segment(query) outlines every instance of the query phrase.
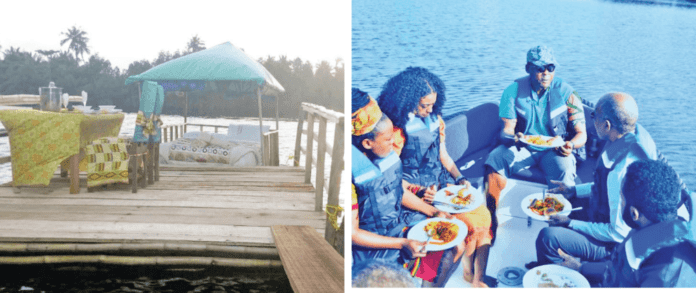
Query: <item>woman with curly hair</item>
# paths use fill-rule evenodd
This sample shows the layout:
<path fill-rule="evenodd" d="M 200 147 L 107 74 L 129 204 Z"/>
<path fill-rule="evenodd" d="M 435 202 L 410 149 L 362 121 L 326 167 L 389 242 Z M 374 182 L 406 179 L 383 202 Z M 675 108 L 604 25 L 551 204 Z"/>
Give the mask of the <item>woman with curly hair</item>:
<path fill-rule="evenodd" d="M 441 117 L 442 109 L 446 100 L 444 84 L 440 78 L 426 69 L 418 67 L 410 67 L 386 81 L 378 100 L 379 106 L 385 114 L 392 119 L 394 126 L 394 151 L 400 154 L 403 166 L 403 180 L 408 189 L 428 203 L 432 203 L 437 190 L 454 184 L 470 186 L 468 180 L 462 175 L 454 162 L 447 152 L 445 145 L 445 124 Z M 469 229 L 467 237 L 452 262 L 458 263 L 464 253 L 464 279 L 475 287 L 488 287 L 484 282 L 485 270 L 492 238 L 491 225 L 491 212 L 483 205 L 472 211 L 455 215 L 459 219 L 466 223 Z"/>

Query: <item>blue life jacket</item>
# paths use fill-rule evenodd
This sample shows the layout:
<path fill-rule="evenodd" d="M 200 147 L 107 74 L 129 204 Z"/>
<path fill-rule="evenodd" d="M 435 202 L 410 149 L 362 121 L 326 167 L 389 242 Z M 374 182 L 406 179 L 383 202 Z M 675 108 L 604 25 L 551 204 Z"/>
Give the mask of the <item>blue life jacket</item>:
<path fill-rule="evenodd" d="M 574 92 L 572 88 L 560 78 L 554 78 L 548 89 L 547 119 L 548 122 L 547 129 L 552 136 L 560 136 L 566 141 L 573 138 L 575 132 L 572 124 L 568 124 L 569 119 L 567 102 L 570 96 Z M 528 75 L 514 81 L 518 84 L 517 97 L 515 100 L 515 108 L 517 115 L 517 121 L 515 129 L 515 133 L 520 132 L 526 134 L 527 124 L 531 120 L 533 108 L 531 106 L 532 96 L 531 77 Z M 585 146 L 572 151 L 580 161 L 586 160 Z"/>
<path fill-rule="evenodd" d="M 406 138 L 404 146 L 400 156 L 403 162 L 404 180 L 410 183 L 425 187 L 429 187 L 436 184 L 438 188 L 446 187 L 446 183 L 454 183 L 454 179 L 444 167 L 440 159 L 440 124 L 437 116 L 431 115 L 422 119 L 411 114 L 405 126 L 404 133 Z"/>
<path fill-rule="evenodd" d="M 613 260 L 615 273 L 610 285 L 621 287 L 632 287 L 640 285 L 640 280 L 646 278 L 643 274 L 651 274 L 652 281 L 650 286 L 667 287 L 696 287 L 696 241 L 694 227 L 688 222 L 678 219 L 668 222 L 656 223 L 638 230 L 633 230 L 615 252 Z M 641 271 L 643 263 L 650 267 L 647 271 Z M 651 259 L 651 256 L 659 257 L 661 259 Z M 657 282 L 654 277 L 660 278 Z"/>
<path fill-rule="evenodd" d="M 401 201 L 403 194 L 401 162 L 397 154 L 393 152 L 384 158 L 372 161 L 352 145 L 352 181 L 358 197 L 359 227 L 363 230 L 373 232 L 380 235 L 392 237 L 402 237 L 407 223 L 402 220 L 403 212 Z M 374 249 L 353 245 L 353 260 L 357 261 L 370 259 L 382 259 L 389 262 L 399 260 L 400 250 L 396 249 Z"/>
<path fill-rule="evenodd" d="M 609 173 L 613 171 L 618 162 L 624 160 L 627 155 L 632 152 L 637 158 L 646 158 L 654 160 L 658 157 L 655 144 L 648 132 L 640 125 L 637 123 L 635 133 L 629 133 L 614 142 L 606 144 L 596 164 L 594 175 L 593 195 L 597 195 L 590 200 L 590 207 L 587 212 L 589 219 L 593 222 L 610 223 L 610 210 L 608 200 L 607 178 Z M 614 162 L 609 168 L 605 165 L 603 157 L 605 152 L 618 153 L 613 161 Z"/>

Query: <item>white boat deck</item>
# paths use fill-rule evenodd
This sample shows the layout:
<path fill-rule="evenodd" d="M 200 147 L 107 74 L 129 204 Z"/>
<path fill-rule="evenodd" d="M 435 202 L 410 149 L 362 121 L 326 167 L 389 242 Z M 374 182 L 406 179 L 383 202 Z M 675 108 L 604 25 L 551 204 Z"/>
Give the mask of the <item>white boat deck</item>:
<path fill-rule="evenodd" d="M 521 210 L 520 201 L 529 194 L 541 192 L 547 185 L 511 179 L 508 179 L 508 184 L 501 194 L 497 215 L 498 223 L 496 240 L 490 250 L 486 275 L 497 279 L 498 272 L 505 267 L 517 267 L 526 271 L 524 264 L 536 260 L 535 240 L 540 230 L 549 225 L 545 222 L 532 220 L 532 225 L 528 227 L 528 216 Z M 463 280 L 463 269 L 461 264 L 446 284 L 446 288 L 470 288 L 471 284 Z M 497 287 L 502 288 L 510 287 L 499 282 Z"/>
<path fill-rule="evenodd" d="M 510 267 L 520 268 L 526 272 L 525 264 L 536 260 L 535 240 L 541 229 L 549 225 L 545 221 L 531 220 L 531 226 L 528 226 L 528 217 L 521 208 L 521 201 L 530 194 L 541 192 L 548 186 L 542 184 L 512 179 L 508 179 L 508 184 L 502 192 L 497 213 L 498 224 L 497 235 L 494 245 L 490 248 L 486 275 L 498 279 L 498 274 L 503 268 Z M 463 280 L 463 269 L 461 264 L 446 284 L 446 288 L 470 288 L 471 284 Z M 683 205 L 678 211 L 678 215 L 688 220 L 688 213 Z M 514 288 L 498 282 L 498 288 Z M 523 288 L 521 284 L 515 288 Z"/>

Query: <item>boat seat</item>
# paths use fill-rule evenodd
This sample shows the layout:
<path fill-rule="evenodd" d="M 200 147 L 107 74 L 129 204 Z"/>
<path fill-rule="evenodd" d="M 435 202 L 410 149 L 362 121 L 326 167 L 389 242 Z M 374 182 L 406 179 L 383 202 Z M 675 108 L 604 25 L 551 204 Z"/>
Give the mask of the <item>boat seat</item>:
<path fill-rule="evenodd" d="M 472 184 L 477 187 L 483 185 L 484 164 L 489 154 L 498 144 L 498 137 L 502 124 L 499 118 L 499 103 L 491 102 L 480 105 L 446 121 L 446 145 L 448 153 L 453 159 L 463 175 L 467 177 Z M 511 178 L 544 184 L 546 184 L 545 174 L 537 165 L 525 170 L 511 175 Z M 575 183 L 589 182 L 593 181 L 592 174 L 596 160 L 589 155 L 587 161 L 578 163 L 578 176 Z M 584 105 L 584 112 L 588 127 L 588 147 L 594 140 L 599 150 L 604 144 L 598 140 L 590 115 L 594 108 Z"/>

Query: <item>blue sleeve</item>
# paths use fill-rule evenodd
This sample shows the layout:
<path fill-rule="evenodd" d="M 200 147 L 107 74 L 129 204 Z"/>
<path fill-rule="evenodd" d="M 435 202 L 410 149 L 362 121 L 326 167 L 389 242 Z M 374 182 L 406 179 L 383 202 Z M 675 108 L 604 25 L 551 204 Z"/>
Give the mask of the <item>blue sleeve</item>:
<path fill-rule="evenodd" d="M 516 81 L 509 86 L 505 89 L 502 95 L 499 107 L 499 117 L 503 118 L 512 119 L 516 119 L 515 100 L 517 96 L 517 92 L 518 86 Z"/>

